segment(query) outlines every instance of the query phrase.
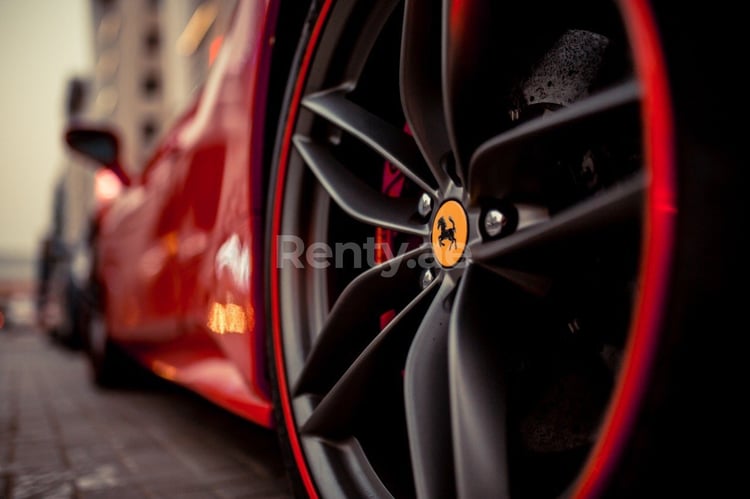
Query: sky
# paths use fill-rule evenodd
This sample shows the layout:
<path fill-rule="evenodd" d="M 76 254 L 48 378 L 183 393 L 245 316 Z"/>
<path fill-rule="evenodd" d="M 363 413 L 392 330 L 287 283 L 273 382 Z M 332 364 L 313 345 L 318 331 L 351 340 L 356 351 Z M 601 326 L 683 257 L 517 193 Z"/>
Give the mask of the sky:
<path fill-rule="evenodd" d="M 35 256 L 41 239 L 50 224 L 53 183 L 61 171 L 64 152 L 62 137 L 65 83 L 69 77 L 88 72 L 92 65 L 93 54 L 90 23 L 89 0 L 0 0 L 0 127 L 0 256 Z"/>

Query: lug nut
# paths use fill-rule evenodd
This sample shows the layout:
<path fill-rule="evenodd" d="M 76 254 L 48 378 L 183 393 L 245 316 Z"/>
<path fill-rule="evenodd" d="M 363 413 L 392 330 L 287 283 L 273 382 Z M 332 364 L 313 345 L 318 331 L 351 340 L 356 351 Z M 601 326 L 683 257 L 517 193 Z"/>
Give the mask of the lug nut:
<path fill-rule="evenodd" d="M 503 213 L 496 209 L 491 209 L 486 214 L 484 220 L 484 226 L 486 234 L 490 237 L 497 237 L 503 230 L 508 221 L 506 216 Z"/>
<path fill-rule="evenodd" d="M 432 282 L 434 280 L 434 276 L 433 272 L 429 269 L 426 269 L 422 275 L 421 281 L 421 285 L 422 289 L 424 289 L 428 287 Z"/>
<path fill-rule="evenodd" d="M 427 194 L 423 193 L 419 200 L 418 207 L 418 213 L 423 217 L 427 217 L 431 213 L 432 207 L 432 201 L 431 197 Z"/>
<path fill-rule="evenodd" d="M 567 325 L 570 332 L 570 333 L 574 334 L 578 333 L 581 329 L 580 325 L 577 318 L 572 319 Z"/>

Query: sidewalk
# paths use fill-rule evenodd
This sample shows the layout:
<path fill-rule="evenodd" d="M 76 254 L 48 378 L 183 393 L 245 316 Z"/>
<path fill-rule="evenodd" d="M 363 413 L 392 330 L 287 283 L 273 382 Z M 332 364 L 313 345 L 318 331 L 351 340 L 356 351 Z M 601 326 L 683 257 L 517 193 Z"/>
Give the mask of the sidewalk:
<path fill-rule="evenodd" d="M 16 499 L 29 498 L 232 498 L 290 497 L 274 433 L 242 420 L 179 388 L 156 386 L 133 390 L 105 391 L 94 388 L 88 379 L 88 367 L 82 354 L 63 350 L 52 345 L 40 332 L 32 330 L 0 330 L 0 498 Z"/>

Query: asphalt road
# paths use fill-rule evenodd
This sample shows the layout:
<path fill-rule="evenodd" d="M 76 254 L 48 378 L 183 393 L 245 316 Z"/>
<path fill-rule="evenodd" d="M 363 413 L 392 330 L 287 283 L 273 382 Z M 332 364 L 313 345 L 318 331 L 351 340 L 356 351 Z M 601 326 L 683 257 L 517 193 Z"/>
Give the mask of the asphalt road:
<path fill-rule="evenodd" d="M 278 498 L 290 496 L 274 433 L 242 420 L 179 388 L 159 382 L 141 383 L 139 387 L 112 391 L 94 388 L 88 378 L 88 367 L 82 354 L 54 346 L 39 330 L 0 330 L 0 498 L 76 498 Z"/>

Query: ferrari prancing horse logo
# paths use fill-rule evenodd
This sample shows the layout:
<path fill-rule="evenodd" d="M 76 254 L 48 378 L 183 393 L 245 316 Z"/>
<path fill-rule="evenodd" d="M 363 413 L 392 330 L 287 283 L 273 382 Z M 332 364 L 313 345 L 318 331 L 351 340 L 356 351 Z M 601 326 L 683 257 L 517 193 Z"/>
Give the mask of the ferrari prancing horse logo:
<path fill-rule="evenodd" d="M 434 255 L 437 260 L 442 266 L 447 268 L 454 267 L 460 260 L 464 252 L 468 236 L 468 223 L 467 216 L 461 204 L 453 199 L 442 204 L 438 210 L 433 223 L 431 239 Z"/>
<path fill-rule="evenodd" d="M 440 217 L 437 223 L 438 228 L 440 232 L 438 236 L 438 240 L 440 247 L 444 246 L 446 240 L 450 243 L 449 248 L 451 250 L 456 248 L 455 230 L 455 222 L 452 216 L 448 216 L 452 226 L 451 228 L 447 228 L 447 224 L 444 217 Z"/>

